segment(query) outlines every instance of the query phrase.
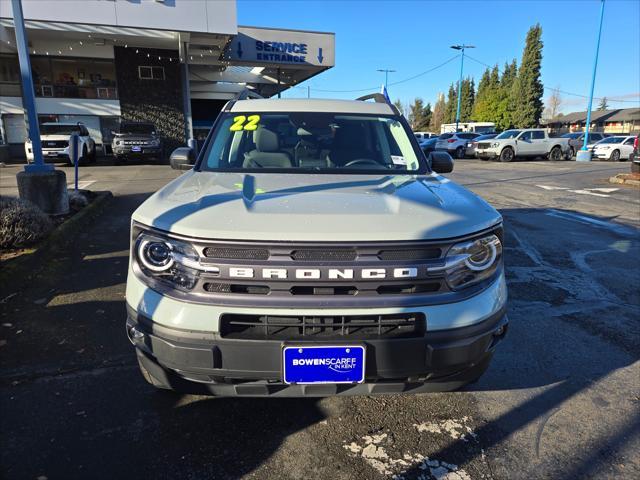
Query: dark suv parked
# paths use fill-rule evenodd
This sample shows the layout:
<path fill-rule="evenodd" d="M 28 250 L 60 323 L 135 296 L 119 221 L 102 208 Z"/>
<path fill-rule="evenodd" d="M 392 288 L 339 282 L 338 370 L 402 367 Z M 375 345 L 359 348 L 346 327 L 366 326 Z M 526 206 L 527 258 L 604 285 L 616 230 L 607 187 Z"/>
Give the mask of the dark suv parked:
<path fill-rule="evenodd" d="M 153 123 L 135 122 L 124 122 L 120 124 L 119 132 L 114 132 L 114 137 L 112 141 L 112 149 L 116 164 L 131 159 L 145 159 L 152 158 L 158 160 L 162 160 L 162 142 Z"/>

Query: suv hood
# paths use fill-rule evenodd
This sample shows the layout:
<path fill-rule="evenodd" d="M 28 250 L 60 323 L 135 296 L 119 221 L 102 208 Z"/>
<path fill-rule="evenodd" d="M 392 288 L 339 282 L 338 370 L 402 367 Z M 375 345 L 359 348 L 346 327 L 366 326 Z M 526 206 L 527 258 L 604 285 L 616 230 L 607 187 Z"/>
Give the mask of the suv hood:
<path fill-rule="evenodd" d="M 153 195 L 133 213 L 133 220 L 158 229 L 192 237 L 233 240 L 312 241 L 393 241 L 443 239 L 461 236 L 491 227 L 502 220 L 499 213 L 476 195 L 439 175 L 405 176 L 301 174 L 246 174 L 190 171 L 184 174 Z"/>

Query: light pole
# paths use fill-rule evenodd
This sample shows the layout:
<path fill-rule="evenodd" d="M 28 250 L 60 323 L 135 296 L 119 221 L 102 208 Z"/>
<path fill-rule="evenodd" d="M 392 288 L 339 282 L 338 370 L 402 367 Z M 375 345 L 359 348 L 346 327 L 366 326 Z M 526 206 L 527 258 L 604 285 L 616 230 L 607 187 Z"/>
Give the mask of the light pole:
<path fill-rule="evenodd" d="M 461 86 L 463 71 L 464 57 L 464 53 L 465 49 L 470 48 L 475 48 L 475 46 L 461 44 L 463 45 L 454 45 L 449 48 L 461 51 L 461 58 L 460 75 L 458 83 L 457 96 L 456 126 L 456 133 L 458 130 L 459 126 L 461 103 Z"/>
<path fill-rule="evenodd" d="M 45 164 L 42 153 L 31 67 L 28 49 L 28 45 L 21 0 L 11 0 L 16 41 L 21 77 L 23 106 L 29 127 L 29 135 L 34 160 L 33 164 L 27 164 L 24 169 L 16 174 L 17 185 L 20 198 L 31 202 L 40 208 L 45 213 L 53 215 L 67 214 L 69 210 L 69 203 L 66 182 L 66 176 L 63 171 L 54 169 L 52 165 Z"/>
<path fill-rule="evenodd" d="M 396 72 L 396 70 L 390 69 L 379 69 L 376 71 L 380 72 L 385 73 L 385 90 L 387 89 L 388 85 L 388 74 Z"/>
<path fill-rule="evenodd" d="M 604 12 L 605 0 L 601 0 L 600 20 L 596 46 L 595 56 L 588 105 L 584 139 L 583 145 L 580 152 L 579 151 L 576 157 L 576 161 L 591 161 L 591 154 L 587 149 L 591 117 L 591 113 L 594 90 L 596 75 L 598 60 L 599 48 L 600 44 Z"/>
<path fill-rule="evenodd" d="M 27 164 L 24 171 L 33 172 L 45 172 L 53 170 L 53 166 L 43 162 L 42 152 L 37 113 L 35 103 L 35 95 L 33 85 L 31 66 L 29 58 L 28 47 L 24 23 L 24 19 L 21 2 L 20 0 L 12 0 L 12 6 L 17 50 L 21 75 L 24 109 L 26 113 L 33 156 L 33 164 Z"/>

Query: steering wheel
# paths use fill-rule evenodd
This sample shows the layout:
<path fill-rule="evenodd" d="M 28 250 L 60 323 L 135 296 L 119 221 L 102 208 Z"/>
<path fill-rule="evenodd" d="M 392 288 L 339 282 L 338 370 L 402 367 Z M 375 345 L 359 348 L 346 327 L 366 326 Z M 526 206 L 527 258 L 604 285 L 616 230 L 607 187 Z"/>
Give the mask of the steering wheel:
<path fill-rule="evenodd" d="M 344 165 L 344 167 L 348 167 L 356 165 L 374 165 L 378 167 L 381 165 L 377 162 L 373 160 L 369 159 L 355 159 L 351 161 L 350 161 Z"/>

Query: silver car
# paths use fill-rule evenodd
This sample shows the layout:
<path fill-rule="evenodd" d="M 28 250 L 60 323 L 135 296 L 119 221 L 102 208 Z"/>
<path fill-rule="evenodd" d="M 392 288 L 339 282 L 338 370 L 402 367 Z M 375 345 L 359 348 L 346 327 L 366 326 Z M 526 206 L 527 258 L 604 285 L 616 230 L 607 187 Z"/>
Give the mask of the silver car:
<path fill-rule="evenodd" d="M 465 157 L 468 142 L 480 136 L 480 134 L 469 132 L 458 132 L 456 133 L 445 133 L 441 135 L 436 143 L 436 150 L 445 150 L 455 158 L 461 159 Z"/>

